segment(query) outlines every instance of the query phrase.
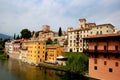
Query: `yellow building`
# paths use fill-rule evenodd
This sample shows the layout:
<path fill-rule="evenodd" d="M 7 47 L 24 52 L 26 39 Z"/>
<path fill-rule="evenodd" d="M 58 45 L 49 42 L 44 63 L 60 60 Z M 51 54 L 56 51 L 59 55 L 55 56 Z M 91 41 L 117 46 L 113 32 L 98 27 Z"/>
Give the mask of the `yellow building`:
<path fill-rule="evenodd" d="M 28 62 L 27 60 L 28 63 L 39 64 L 40 62 L 44 62 L 45 61 L 46 47 L 46 43 L 42 41 L 29 41 L 28 44 L 28 53 L 27 57 L 29 58 L 27 58 Z"/>
<path fill-rule="evenodd" d="M 56 61 L 56 57 L 61 56 L 63 54 L 64 48 L 59 46 L 48 46 L 47 49 L 47 62 L 51 63 L 55 63 Z"/>

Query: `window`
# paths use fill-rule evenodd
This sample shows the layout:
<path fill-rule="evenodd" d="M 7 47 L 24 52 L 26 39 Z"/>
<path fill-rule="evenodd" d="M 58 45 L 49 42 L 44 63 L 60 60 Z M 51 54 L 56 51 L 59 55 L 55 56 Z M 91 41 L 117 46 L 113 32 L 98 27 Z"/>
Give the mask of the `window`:
<path fill-rule="evenodd" d="M 97 70 L 97 66 L 94 66 L 94 70 Z"/>
<path fill-rule="evenodd" d="M 116 45 L 115 48 L 115 50 L 118 50 L 118 45 Z"/>
<path fill-rule="evenodd" d="M 92 32 L 91 33 L 92 35 Z"/>
<path fill-rule="evenodd" d="M 108 30 L 105 31 L 108 32 Z"/>
<path fill-rule="evenodd" d="M 70 52 L 72 52 L 72 49 L 70 49 Z"/>
<path fill-rule="evenodd" d="M 94 48 L 95 51 L 97 51 L 97 45 L 95 45 Z"/>
<path fill-rule="evenodd" d="M 114 56 L 115 58 L 119 58 L 119 54 L 116 53 Z"/>
<path fill-rule="evenodd" d="M 107 63 L 108 62 L 104 61 L 104 65 L 107 65 Z"/>
<path fill-rule="evenodd" d="M 104 54 L 104 58 L 107 58 L 107 56 L 108 55 Z"/>
<path fill-rule="evenodd" d="M 98 35 L 100 33 L 97 31 L 96 35 Z"/>
<path fill-rule="evenodd" d="M 100 31 L 100 34 L 102 34 L 102 31 Z"/>
<path fill-rule="evenodd" d="M 107 47 L 105 45 L 104 48 L 105 52 L 107 49 Z"/>
<path fill-rule="evenodd" d="M 95 59 L 94 62 L 94 64 L 97 64 L 97 59 Z"/>
<path fill-rule="evenodd" d="M 74 44 L 76 42 L 74 39 Z"/>
<path fill-rule="evenodd" d="M 79 48 L 77 48 L 77 52 L 79 52 Z"/>
<path fill-rule="evenodd" d="M 115 66 L 118 67 L 119 65 L 119 63 L 117 62 L 115 62 Z"/>
<path fill-rule="evenodd" d="M 113 72 L 113 69 L 111 68 L 109 68 L 109 72 Z"/>
<path fill-rule="evenodd" d="M 82 49 L 83 48 L 80 48 L 80 52 Z"/>

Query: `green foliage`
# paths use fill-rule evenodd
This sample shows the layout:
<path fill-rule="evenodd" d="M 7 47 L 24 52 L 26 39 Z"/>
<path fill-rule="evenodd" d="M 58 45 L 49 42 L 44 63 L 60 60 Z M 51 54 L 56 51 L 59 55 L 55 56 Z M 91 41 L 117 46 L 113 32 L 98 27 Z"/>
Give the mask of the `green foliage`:
<path fill-rule="evenodd" d="M 62 30 L 60 26 L 58 33 L 58 36 L 62 36 Z"/>
<path fill-rule="evenodd" d="M 3 50 L 4 48 L 5 42 L 11 39 L 0 39 L 0 50 Z"/>
<path fill-rule="evenodd" d="M 58 39 L 54 39 L 54 43 L 53 41 L 54 44 L 58 44 Z"/>
<path fill-rule="evenodd" d="M 36 39 L 39 35 L 39 32 L 36 32 L 35 35 Z"/>
<path fill-rule="evenodd" d="M 68 56 L 68 60 L 66 64 L 66 68 L 71 71 L 77 72 L 81 72 L 79 73 L 84 74 L 85 70 L 86 72 L 88 68 L 88 56 L 84 53 L 70 53 Z"/>
<path fill-rule="evenodd" d="M 16 39 L 20 39 L 20 37 L 21 36 L 17 35 Z"/>
<path fill-rule="evenodd" d="M 31 32 L 27 29 L 23 29 L 21 32 L 21 38 L 29 39 L 31 36 Z"/>
<path fill-rule="evenodd" d="M 52 38 L 48 38 L 48 41 L 47 39 L 46 44 L 52 44 L 54 42 L 50 39 Z"/>

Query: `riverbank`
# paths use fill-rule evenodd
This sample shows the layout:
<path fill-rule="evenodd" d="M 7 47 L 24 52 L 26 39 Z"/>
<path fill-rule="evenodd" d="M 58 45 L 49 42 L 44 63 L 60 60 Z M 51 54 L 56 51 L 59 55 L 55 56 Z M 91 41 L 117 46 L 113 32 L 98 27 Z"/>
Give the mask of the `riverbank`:
<path fill-rule="evenodd" d="M 0 52 L 0 59 L 8 59 L 9 58 L 7 54 L 3 52 Z"/>
<path fill-rule="evenodd" d="M 94 77 L 90 77 L 88 74 L 88 72 L 84 72 L 87 74 L 84 74 L 84 75 L 79 72 L 72 71 L 68 70 L 65 66 L 62 66 L 54 64 L 42 63 L 41 63 L 36 67 L 43 67 L 48 69 L 57 70 L 55 71 L 59 70 L 57 71 L 69 72 L 69 73 L 78 75 L 90 78 L 92 79 Z M 101 79 L 94 78 L 94 80 L 99 80 Z"/>

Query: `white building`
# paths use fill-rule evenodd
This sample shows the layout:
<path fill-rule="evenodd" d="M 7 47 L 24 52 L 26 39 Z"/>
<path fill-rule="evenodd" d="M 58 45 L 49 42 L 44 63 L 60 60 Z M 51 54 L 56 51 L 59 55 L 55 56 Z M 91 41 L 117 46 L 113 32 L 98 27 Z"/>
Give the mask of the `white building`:
<path fill-rule="evenodd" d="M 87 46 L 86 42 L 84 45 L 83 42 L 83 38 L 91 35 L 107 34 L 114 33 L 115 30 L 113 25 L 111 24 L 104 24 L 96 25 L 96 23 L 86 23 L 86 19 L 85 18 L 79 19 L 80 23 L 79 27 L 76 29 L 71 28 L 73 27 L 68 27 L 68 52 L 83 52 L 83 45 L 86 46 Z"/>

